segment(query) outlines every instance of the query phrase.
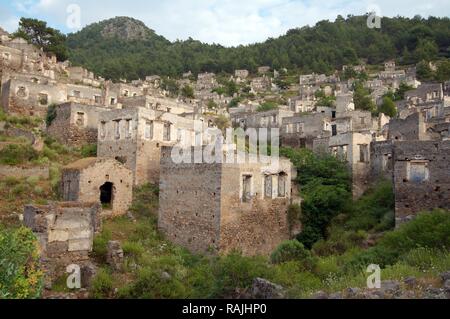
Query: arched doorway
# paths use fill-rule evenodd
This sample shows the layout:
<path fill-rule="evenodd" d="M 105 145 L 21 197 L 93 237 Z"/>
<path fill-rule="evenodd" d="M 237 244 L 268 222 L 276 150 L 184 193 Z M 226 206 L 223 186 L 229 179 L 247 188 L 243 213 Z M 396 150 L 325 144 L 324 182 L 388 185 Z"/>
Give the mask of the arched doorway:
<path fill-rule="evenodd" d="M 113 208 L 114 192 L 114 187 L 113 183 L 107 182 L 101 186 L 100 189 L 100 201 L 102 205 L 103 209 L 111 210 Z"/>

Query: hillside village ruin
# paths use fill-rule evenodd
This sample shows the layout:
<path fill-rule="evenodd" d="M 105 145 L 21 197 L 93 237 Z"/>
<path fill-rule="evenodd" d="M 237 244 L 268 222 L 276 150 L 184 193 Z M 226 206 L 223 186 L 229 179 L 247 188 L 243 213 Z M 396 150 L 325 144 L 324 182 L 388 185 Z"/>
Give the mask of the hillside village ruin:
<path fill-rule="evenodd" d="M 232 99 L 213 90 L 221 86 L 213 73 L 198 74 L 196 81 L 190 72 L 180 77 L 179 86 L 192 86 L 195 98 L 173 98 L 162 88 L 160 76 L 151 75 L 139 81 L 113 83 L 69 62 L 60 62 L 22 39 L 0 32 L 0 58 L 1 104 L 5 113 L 14 115 L 46 117 L 50 109 L 54 117 L 45 129 L 47 134 L 66 145 L 77 147 L 87 144 L 97 144 L 97 157 L 83 159 L 64 168 L 61 179 L 62 200 L 47 206 L 31 205 L 25 207 L 24 223 L 38 235 L 45 253 L 49 274 L 71 263 L 88 261 L 94 236 L 101 227 L 101 218 L 126 215 L 131 204 L 134 187 L 150 183 L 160 186 L 158 226 L 168 239 L 197 253 L 223 254 L 238 248 L 246 255 L 270 254 L 282 241 L 296 237 L 302 227 L 292 222 L 288 215 L 289 205 L 301 202 L 295 180 L 298 173 L 288 159 L 281 159 L 277 169 L 260 163 L 174 163 L 171 156 L 174 145 L 181 145 L 185 148 L 203 147 L 210 142 L 209 131 L 220 130 L 215 119 L 220 116 L 227 118 L 233 128 L 278 128 L 280 145 L 334 154 L 347 161 L 352 175 L 353 196 L 358 199 L 374 182 L 383 177 L 393 182 L 395 191 L 396 225 L 412 220 L 418 212 L 438 208 L 450 209 L 450 83 L 420 83 L 416 78 L 414 69 L 398 70 L 394 61 L 386 61 L 383 71 L 371 75 L 366 84 L 376 105 L 381 104 L 383 95 L 405 83 L 416 88 L 406 93 L 405 100 L 397 102 L 398 116 L 392 119 L 383 114 L 375 117 L 368 111 L 357 110 L 353 101 L 352 80 L 341 81 L 337 72 L 329 76 L 321 74 L 300 75 L 294 88 L 298 94 L 276 109 L 262 111 L 258 108 L 266 101 L 280 96 L 281 89 L 273 81 L 282 73 L 262 65 L 256 75 L 247 70 L 237 70 L 230 80 L 248 87 L 256 98 L 228 107 Z M 336 98 L 335 107 L 318 105 L 317 91 Z M 357 70 L 366 70 L 364 65 L 342 67 Z M 37 146 L 39 138 L 35 135 L 32 142 Z"/>

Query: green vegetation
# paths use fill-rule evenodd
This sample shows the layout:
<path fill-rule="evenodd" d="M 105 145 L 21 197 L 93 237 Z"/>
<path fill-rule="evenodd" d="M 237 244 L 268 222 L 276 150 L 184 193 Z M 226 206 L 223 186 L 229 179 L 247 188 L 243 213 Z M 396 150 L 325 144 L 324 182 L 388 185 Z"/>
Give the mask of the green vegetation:
<path fill-rule="evenodd" d="M 397 108 L 395 104 L 391 98 L 387 96 L 386 95 L 383 99 L 383 103 L 379 106 L 378 111 L 379 112 L 391 117 L 395 117 L 397 114 Z"/>
<path fill-rule="evenodd" d="M 341 211 L 351 198 L 350 179 L 346 163 L 328 154 L 323 154 L 317 155 L 305 149 L 301 149 L 281 148 L 280 154 L 290 159 L 299 172 L 297 181 L 299 185 L 303 199 L 302 208 L 301 220 L 303 227 L 303 231 L 298 239 L 307 247 L 311 248 L 314 243 L 325 237 L 327 228 L 331 220 Z"/>
<path fill-rule="evenodd" d="M 355 108 L 357 109 L 366 111 L 375 112 L 376 108 L 376 106 L 372 99 L 370 95 L 370 91 L 368 89 L 364 88 L 363 82 L 359 81 L 358 81 L 354 83 L 354 98 Z"/>
<path fill-rule="evenodd" d="M 191 98 L 191 99 L 195 98 L 194 91 L 194 90 L 191 86 L 187 85 L 183 87 L 181 91 L 181 95 L 186 98 Z"/>
<path fill-rule="evenodd" d="M 0 299 L 32 299 L 40 297 L 42 286 L 42 278 L 43 274 L 39 268 L 39 258 L 37 245 L 37 241 L 31 230 L 24 228 L 9 230 L 5 230 L 0 226 Z"/>
<path fill-rule="evenodd" d="M 274 102 L 271 101 L 267 101 L 263 103 L 257 108 L 257 112 L 264 112 L 268 111 L 275 110 L 278 108 L 278 104 Z"/>
<path fill-rule="evenodd" d="M 94 250 L 99 262 L 103 264 L 107 241 L 112 240 L 121 240 L 125 255 L 125 264 L 123 272 L 112 272 L 105 264 L 94 281 L 90 297 L 99 298 L 228 298 L 250 287 L 255 278 L 265 278 L 286 288 L 288 296 L 292 298 L 306 298 L 320 290 L 335 292 L 351 287 L 365 287 L 367 278 L 366 269 L 368 265 L 380 261 L 380 257 L 393 256 L 388 263 L 383 263 L 382 280 L 401 280 L 411 276 L 426 278 L 435 277 L 450 267 L 449 232 L 450 215 L 446 212 L 438 211 L 421 215 L 417 219 L 395 231 L 390 231 L 369 249 L 364 249 L 370 231 L 391 229 L 392 223 L 385 227 L 379 226 L 384 223 L 386 214 L 392 209 L 392 193 L 385 182 L 381 183 L 355 203 L 354 209 L 347 211 L 345 207 L 342 213 L 334 218 L 327 231 L 326 237 L 311 250 L 306 249 L 300 242 L 294 240 L 283 243 L 275 250 L 271 257 L 243 257 L 238 251 L 225 256 L 196 256 L 165 240 L 157 230 L 156 220 L 158 189 L 150 185 L 137 189 L 132 210 L 137 222 L 122 217 L 106 221 L 102 233 L 95 240 Z M 321 170 L 312 166 L 308 173 L 313 180 L 314 170 Z M 354 231 L 360 228 L 367 231 Z"/>
<path fill-rule="evenodd" d="M 34 150 L 32 146 L 28 144 L 8 144 L 4 148 L 0 150 L 0 164 L 13 166 L 16 165 L 23 164 L 28 162 L 37 160 L 40 154 L 35 150 Z"/>
<path fill-rule="evenodd" d="M 369 64 L 379 64 L 386 60 L 395 58 L 402 64 L 409 65 L 425 60 L 429 61 L 438 58 L 448 58 L 450 42 L 450 19 L 431 17 L 427 19 L 417 16 L 411 19 L 400 17 L 382 19 L 383 29 L 367 29 L 367 15 L 359 16 L 338 17 L 334 22 L 320 21 L 314 26 L 289 30 L 286 35 L 257 44 L 228 48 L 215 44 L 209 45 L 191 39 L 171 43 L 148 28 L 145 36 L 141 39 L 128 40 L 116 37 L 104 37 L 101 32 L 105 26 L 115 22 L 120 28 L 120 19 L 111 20 L 93 24 L 74 34 L 69 35 L 67 42 L 70 58 L 73 63 L 84 66 L 102 76 L 117 80 L 121 78 L 134 79 L 142 78 L 149 74 L 177 76 L 190 70 L 195 74 L 205 71 L 219 73 L 224 72 L 231 74 L 237 69 L 247 69 L 254 73 L 259 65 L 267 65 L 274 69 L 288 68 L 298 70 L 305 74 L 312 72 L 329 74 L 345 65 L 353 65 L 358 63 L 360 59 L 366 59 Z M 132 20 L 136 25 L 141 26 L 140 22 Z"/>
<path fill-rule="evenodd" d="M 48 27 L 46 22 L 35 19 L 21 18 L 17 32 L 13 34 L 13 36 L 22 38 L 44 50 L 46 52 L 55 54 L 59 61 L 65 61 L 68 57 L 68 50 L 66 44 L 66 36 L 59 31 L 55 29 Z"/>

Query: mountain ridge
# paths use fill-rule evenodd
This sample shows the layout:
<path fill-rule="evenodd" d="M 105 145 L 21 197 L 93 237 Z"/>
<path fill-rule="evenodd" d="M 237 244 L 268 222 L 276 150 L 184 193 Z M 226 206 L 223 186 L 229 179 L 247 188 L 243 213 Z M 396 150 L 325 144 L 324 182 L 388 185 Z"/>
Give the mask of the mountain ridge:
<path fill-rule="evenodd" d="M 174 76 L 179 75 L 183 72 L 191 71 L 195 74 L 201 72 L 231 73 L 236 69 L 248 69 L 254 72 L 259 65 L 268 65 L 275 68 L 299 69 L 303 72 L 329 73 L 345 64 L 355 64 L 362 58 L 370 64 L 376 64 L 388 59 L 396 58 L 402 64 L 415 63 L 423 59 L 427 60 L 450 57 L 450 19 L 430 17 L 426 19 L 419 17 L 411 18 L 382 18 L 382 29 L 368 29 L 367 24 L 367 15 L 343 17 L 339 16 L 335 21 L 321 21 L 312 27 L 308 26 L 289 30 L 286 34 L 276 38 L 270 38 L 264 42 L 236 47 L 227 47 L 217 44 L 206 44 L 191 38 L 172 42 L 154 32 L 141 21 L 126 17 L 118 17 L 91 24 L 76 33 L 67 35 L 71 61 L 75 64 L 84 66 L 107 78 L 116 79 L 120 78 L 135 79 L 151 74 Z"/>

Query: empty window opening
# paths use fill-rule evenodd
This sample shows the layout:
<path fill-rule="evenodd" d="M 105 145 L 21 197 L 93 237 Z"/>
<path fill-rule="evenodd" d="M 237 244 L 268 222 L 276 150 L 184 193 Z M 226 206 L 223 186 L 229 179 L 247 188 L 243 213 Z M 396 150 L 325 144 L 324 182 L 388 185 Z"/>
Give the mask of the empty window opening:
<path fill-rule="evenodd" d="M 251 187 L 252 181 L 252 176 L 250 175 L 244 175 L 243 178 L 242 197 L 243 202 L 250 202 L 252 197 Z"/>
<path fill-rule="evenodd" d="M 115 139 L 119 139 L 121 138 L 120 133 L 120 120 L 116 120 L 115 122 L 114 120 L 114 127 L 115 135 Z"/>
<path fill-rule="evenodd" d="M 101 104 L 102 101 L 101 96 L 97 95 L 95 95 L 94 98 L 95 103 L 97 104 Z"/>
<path fill-rule="evenodd" d="M 106 122 L 102 121 L 100 124 L 100 135 L 101 139 L 104 139 L 106 136 Z"/>
<path fill-rule="evenodd" d="M 153 121 L 148 121 L 146 122 L 145 131 L 145 139 L 150 140 L 154 139 L 153 138 Z"/>
<path fill-rule="evenodd" d="M 112 209 L 113 201 L 113 193 L 114 187 L 112 183 L 110 182 L 106 182 L 105 184 L 100 187 L 100 201 L 104 209 Z"/>
<path fill-rule="evenodd" d="M 368 162 L 368 156 L 369 158 L 368 151 L 368 145 L 363 144 L 365 145 L 360 145 L 360 161 L 361 163 L 365 163 Z"/>
<path fill-rule="evenodd" d="M 132 136 L 132 121 L 131 119 L 127 119 L 126 122 L 126 136 L 127 138 L 131 138 Z"/>
<path fill-rule="evenodd" d="M 332 136 L 336 136 L 337 134 L 337 125 L 332 125 Z"/>
<path fill-rule="evenodd" d="M 164 132 L 163 137 L 164 141 L 170 141 L 171 139 L 171 127 L 170 123 L 166 123 L 165 125 L 164 123 Z"/>
<path fill-rule="evenodd" d="M 278 177 L 278 197 L 285 197 L 286 195 L 286 190 L 287 174 L 283 172 L 284 173 L 280 173 Z"/>
<path fill-rule="evenodd" d="M 267 175 L 266 177 L 265 175 L 265 197 L 268 198 L 272 198 L 272 177 L 271 175 Z"/>
<path fill-rule="evenodd" d="M 421 183 L 429 180 L 429 171 L 427 163 L 423 162 L 411 162 L 410 165 L 409 176 L 409 180 L 414 183 Z"/>

